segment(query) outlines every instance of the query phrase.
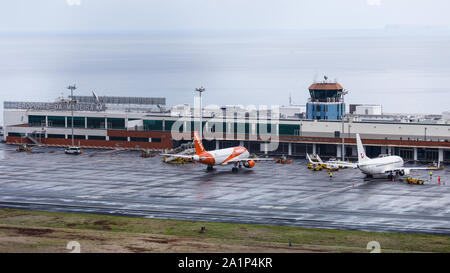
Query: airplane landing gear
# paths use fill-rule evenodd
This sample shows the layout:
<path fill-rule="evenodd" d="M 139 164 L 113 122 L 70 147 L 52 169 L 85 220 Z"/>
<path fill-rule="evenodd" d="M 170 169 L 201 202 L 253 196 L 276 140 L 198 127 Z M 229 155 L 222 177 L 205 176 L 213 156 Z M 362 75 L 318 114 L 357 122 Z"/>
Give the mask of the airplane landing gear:
<path fill-rule="evenodd" d="M 207 166 L 207 169 L 205 170 L 209 171 L 213 171 L 214 170 L 213 166 Z"/>
<path fill-rule="evenodd" d="M 398 172 L 393 173 L 395 172 L 390 172 L 388 176 L 388 178 L 390 181 L 394 181 L 396 179 L 394 178 L 398 176 L 402 176 L 402 175 L 401 173 L 397 171 Z"/>
<path fill-rule="evenodd" d="M 239 163 L 235 162 L 237 163 L 234 163 L 234 168 L 233 166 L 232 171 L 233 173 L 238 172 L 238 166 L 240 168 L 241 167 Z"/>

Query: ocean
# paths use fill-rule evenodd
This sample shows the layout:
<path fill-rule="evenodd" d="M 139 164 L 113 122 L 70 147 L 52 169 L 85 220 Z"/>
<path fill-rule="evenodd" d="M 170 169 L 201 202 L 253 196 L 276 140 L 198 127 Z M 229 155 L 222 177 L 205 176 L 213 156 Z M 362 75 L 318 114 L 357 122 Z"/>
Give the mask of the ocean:
<path fill-rule="evenodd" d="M 345 99 L 347 103 L 382 104 L 384 113 L 428 113 L 439 114 L 450 109 L 450 35 L 393 35 L 382 32 L 311 31 L 247 32 L 240 31 L 214 32 L 194 32 L 157 31 L 137 33 L 64 33 L 0 34 L 0 67 L 1 121 L 4 100 L 38 101 L 53 101 L 56 97 L 70 94 L 67 85 L 75 83 L 78 88 L 74 93 L 80 95 L 90 95 L 93 90 L 99 95 L 166 97 L 168 106 L 187 103 L 193 104 L 195 88 L 202 86 L 206 88 L 203 105 L 228 105 L 232 104 L 251 105 L 288 105 L 290 95 L 294 104 L 305 104 L 309 96 L 308 87 L 314 81 L 322 81 L 325 74 L 331 80 L 336 80 L 350 92 Z"/>

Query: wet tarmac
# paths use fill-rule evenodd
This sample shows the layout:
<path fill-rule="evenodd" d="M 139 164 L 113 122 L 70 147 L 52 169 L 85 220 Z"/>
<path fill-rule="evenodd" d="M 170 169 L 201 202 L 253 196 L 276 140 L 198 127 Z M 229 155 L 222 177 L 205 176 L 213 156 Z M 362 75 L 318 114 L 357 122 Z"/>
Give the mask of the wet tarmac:
<path fill-rule="evenodd" d="M 33 153 L 15 152 L 15 146 L 0 144 L 0 206 L 31 209 L 127 215 L 147 217 L 262 224 L 362 230 L 444 234 L 450 234 L 450 172 L 446 169 L 434 172 L 433 178 L 429 182 L 428 171 L 414 171 L 412 177 L 426 179 L 425 185 L 409 185 L 399 181 L 392 182 L 385 179 L 368 179 L 356 169 L 347 169 L 334 172 L 332 181 L 324 171 L 314 172 L 307 169 L 305 160 L 296 158 L 292 164 L 284 165 L 267 162 L 261 162 L 251 169 L 242 168 L 238 173 L 233 173 L 230 166 L 216 167 L 214 171 L 207 172 L 205 166 L 200 164 L 172 165 L 162 163 L 160 155 L 153 158 L 141 158 L 139 152 L 131 151 L 96 150 L 86 149 L 82 155 L 76 156 L 66 155 L 61 148 L 34 147 Z M 442 183 L 437 181 L 439 175 Z"/>

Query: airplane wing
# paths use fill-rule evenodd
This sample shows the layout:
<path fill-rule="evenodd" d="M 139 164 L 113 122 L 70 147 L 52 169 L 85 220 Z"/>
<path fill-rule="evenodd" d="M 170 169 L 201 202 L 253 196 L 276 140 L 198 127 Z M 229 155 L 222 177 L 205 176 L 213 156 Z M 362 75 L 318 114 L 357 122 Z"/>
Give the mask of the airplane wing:
<path fill-rule="evenodd" d="M 175 154 L 160 154 L 163 156 L 177 157 L 180 158 L 189 158 L 189 159 L 193 157 L 193 155 L 189 155 Z"/>
<path fill-rule="evenodd" d="M 323 164 L 323 163 L 319 156 L 317 154 L 316 156 L 318 161 L 313 161 L 308 153 L 306 153 L 307 158 L 309 162 L 313 165 L 318 165 Z"/>
<path fill-rule="evenodd" d="M 400 168 L 394 168 L 385 170 L 385 173 L 400 171 L 403 171 L 408 172 L 412 170 L 438 170 L 438 168 L 434 167 L 402 167 Z"/>
<path fill-rule="evenodd" d="M 323 162 L 323 161 L 318 154 L 316 156 L 318 161 L 320 161 L 318 162 L 322 164 Z"/>
<path fill-rule="evenodd" d="M 247 161 L 252 160 L 256 162 L 263 161 L 273 161 L 273 158 L 233 158 L 221 164 L 222 165 L 230 163 L 233 163 Z"/>
<path fill-rule="evenodd" d="M 330 165 L 346 167 L 353 168 L 358 168 L 358 167 L 357 163 L 341 162 L 325 162 L 324 164 Z"/>
<path fill-rule="evenodd" d="M 358 167 L 357 163 L 351 163 L 346 161 L 330 160 L 332 161 L 328 161 L 321 163 L 327 166 L 334 167 L 341 167 L 356 168 Z"/>

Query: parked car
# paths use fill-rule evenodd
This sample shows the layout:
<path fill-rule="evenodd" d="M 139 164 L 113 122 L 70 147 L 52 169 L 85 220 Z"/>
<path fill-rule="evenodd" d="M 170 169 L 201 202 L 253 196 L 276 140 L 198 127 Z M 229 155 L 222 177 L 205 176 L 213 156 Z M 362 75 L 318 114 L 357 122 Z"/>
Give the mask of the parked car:
<path fill-rule="evenodd" d="M 71 147 L 67 147 L 69 148 L 65 149 L 65 153 L 67 154 L 71 154 L 78 155 L 82 153 L 82 149 L 81 151 L 80 147 L 77 147 L 73 146 Z"/>

